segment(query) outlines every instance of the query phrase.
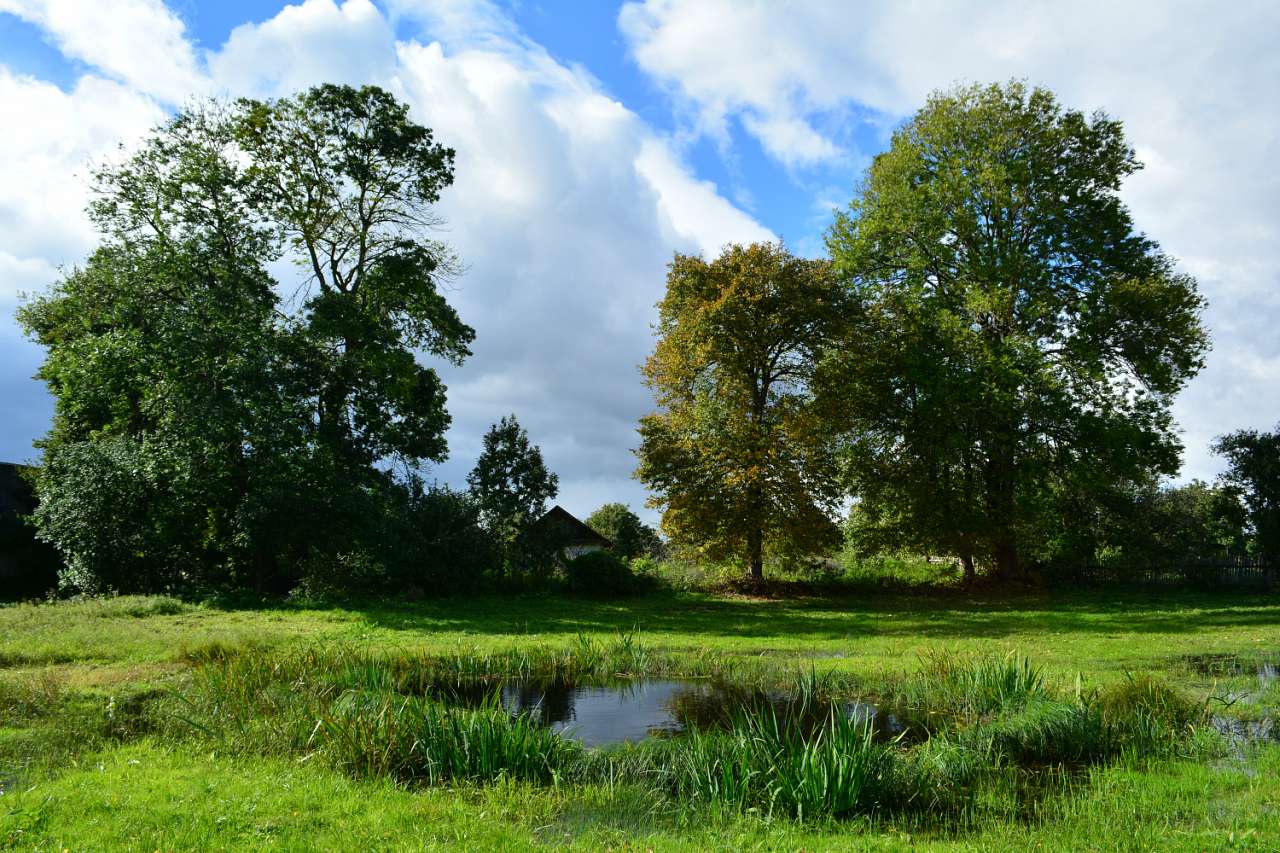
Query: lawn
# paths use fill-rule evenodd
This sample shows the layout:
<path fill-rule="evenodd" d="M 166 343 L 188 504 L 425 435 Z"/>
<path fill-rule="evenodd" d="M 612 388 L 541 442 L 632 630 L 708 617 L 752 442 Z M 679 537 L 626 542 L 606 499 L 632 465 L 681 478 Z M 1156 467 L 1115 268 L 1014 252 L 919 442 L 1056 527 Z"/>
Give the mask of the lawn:
<path fill-rule="evenodd" d="M 923 661 L 1016 654 L 1044 668 L 1045 682 L 1064 694 L 1122 683 L 1136 673 L 1153 673 L 1217 712 L 1246 719 L 1272 716 L 1280 705 L 1277 687 L 1230 665 L 1232 655 L 1249 662 L 1280 655 L 1280 599 L 1257 594 L 1039 593 L 1003 597 L 893 594 L 777 600 L 695 594 L 657 594 L 626 602 L 565 598 L 484 598 L 319 608 L 289 606 L 233 608 L 186 604 L 163 598 L 125 598 L 0 607 L 0 845 L 24 849 L 380 849 L 583 847 L 766 849 L 899 849 L 910 841 L 927 849 L 1280 849 L 1280 743 L 1203 745 L 1177 755 L 1125 756 L 1075 769 L 1056 794 L 1014 800 L 1027 806 L 991 820 L 938 823 L 918 814 L 803 820 L 742 810 L 674 806 L 641 787 L 597 778 L 537 783 L 508 778 L 420 786 L 342 772 L 304 755 L 241 748 L 225 739 L 174 735 L 174 726 L 136 723 L 128 709 L 187 689 L 201 663 L 250 647 L 265 657 L 307 647 L 460 658 L 569 649 L 591 637 L 606 645 L 629 633 L 665 673 L 721 674 L 786 681 L 803 672 L 834 675 L 845 688 L 877 692 L 919 674 Z"/>

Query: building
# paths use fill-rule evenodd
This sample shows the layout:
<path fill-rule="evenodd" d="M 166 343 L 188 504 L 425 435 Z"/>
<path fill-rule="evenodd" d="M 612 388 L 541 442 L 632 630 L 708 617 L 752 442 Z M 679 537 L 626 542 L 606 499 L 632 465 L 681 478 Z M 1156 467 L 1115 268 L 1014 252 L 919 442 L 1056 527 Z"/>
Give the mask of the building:
<path fill-rule="evenodd" d="M 585 553 L 606 550 L 612 547 L 611 541 L 591 528 L 558 505 L 555 505 L 532 525 L 531 531 L 540 538 L 544 536 L 556 544 L 565 559 L 572 559 Z"/>

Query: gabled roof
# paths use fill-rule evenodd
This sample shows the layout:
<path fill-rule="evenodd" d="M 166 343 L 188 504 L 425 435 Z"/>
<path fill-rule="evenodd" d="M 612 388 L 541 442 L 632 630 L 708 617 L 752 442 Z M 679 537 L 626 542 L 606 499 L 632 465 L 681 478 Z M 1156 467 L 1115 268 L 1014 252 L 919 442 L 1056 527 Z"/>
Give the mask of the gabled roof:
<path fill-rule="evenodd" d="M 603 548 L 612 548 L 612 542 L 594 530 L 558 505 L 555 505 L 532 525 L 533 529 L 547 532 L 554 531 L 562 541 L 564 547 L 590 545 L 597 545 Z"/>

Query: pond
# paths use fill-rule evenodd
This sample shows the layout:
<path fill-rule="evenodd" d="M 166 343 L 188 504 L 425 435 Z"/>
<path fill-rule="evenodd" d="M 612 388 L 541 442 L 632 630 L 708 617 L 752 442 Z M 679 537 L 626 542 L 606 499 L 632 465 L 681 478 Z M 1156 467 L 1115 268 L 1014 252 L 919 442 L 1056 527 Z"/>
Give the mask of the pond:
<path fill-rule="evenodd" d="M 439 687 L 434 692 L 443 700 L 474 707 L 496 698 L 511 714 L 522 714 L 590 747 L 638 741 L 648 737 L 677 736 L 696 726 L 700 731 L 722 725 L 742 710 L 755 713 L 774 713 L 787 724 L 812 729 L 824 724 L 833 713 L 871 722 L 873 737 L 884 740 L 925 734 L 923 723 L 908 720 L 901 711 L 895 713 L 867 702 L 803 702 L 783 692 L 735 687 L 706 681 L 671 679 L 625 681 L 605 686 L 588 686 L 557 682 L 516 681 L 499 684 L 476 684 Z"/>

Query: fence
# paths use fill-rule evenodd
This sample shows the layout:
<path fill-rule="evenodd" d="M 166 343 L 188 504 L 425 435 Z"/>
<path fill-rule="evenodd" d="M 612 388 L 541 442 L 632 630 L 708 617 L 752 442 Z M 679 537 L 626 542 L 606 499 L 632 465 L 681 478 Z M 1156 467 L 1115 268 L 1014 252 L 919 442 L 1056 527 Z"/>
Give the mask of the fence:
<path fill-rule="evenodd" d="M 1248 588 L 1269 589 L 1280 588 L 1280 573 L 1274 563 L 1257 557 L 1236 556 L 1204 560 L 1189 560 L 1171 564 L 1159 564 L 1136 566 L 1113 566 L 1089 565 L 1055 573 L 1059 582 L 1085 586 L 1187 586 L 1205 589 L 1220 588 Z"/>

